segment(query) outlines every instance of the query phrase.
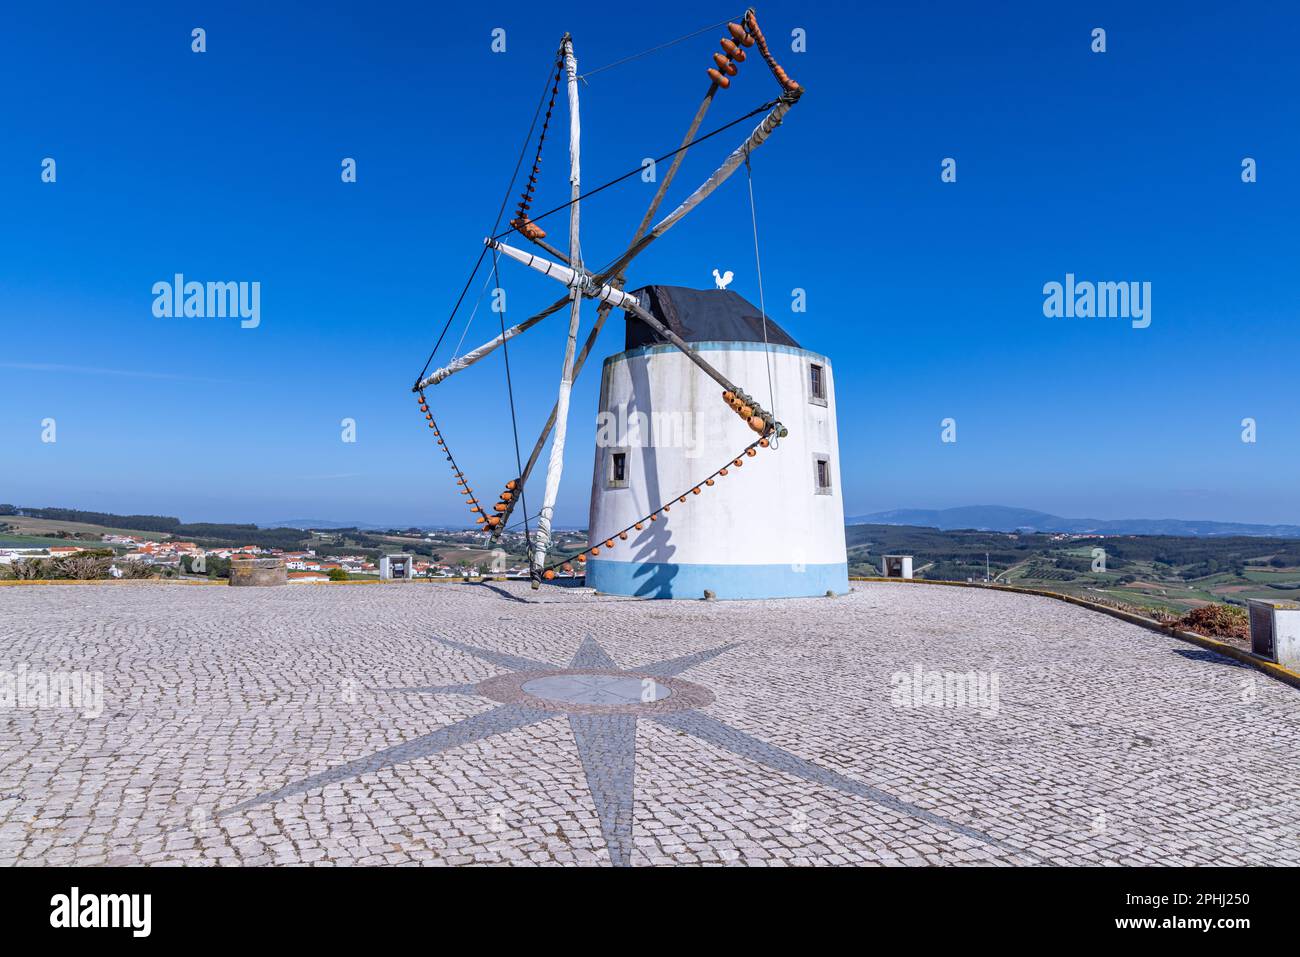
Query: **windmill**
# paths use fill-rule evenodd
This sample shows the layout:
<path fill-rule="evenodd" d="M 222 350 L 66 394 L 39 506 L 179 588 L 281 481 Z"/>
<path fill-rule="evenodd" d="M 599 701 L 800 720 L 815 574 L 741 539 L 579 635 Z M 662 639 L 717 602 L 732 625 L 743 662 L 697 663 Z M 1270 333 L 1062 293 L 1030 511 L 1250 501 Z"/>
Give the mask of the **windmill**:
<path fill-rule="evenodd" d="M 626 292 L 626 268 L 743 166 L 750 177 L 751 216 L 757 241 L 750 159 L 802 97 L 803 90 L 774 59 L 751 8 L 738 23 L 730 22 L 708 69 L 709 87 L 678 147 L 656 161 L 673 160 L 624 252 L 596 271 L 583 264 L 579 213 L 584 199 L 641 171 L 640 167 L 584 193 L 581 182 L 581 133 L 578 66 L 572 36 L 564 34 L 533 124 L 550 96 L 536 141 L 536 153 L 509 228 L 489 236 L 436 345 L 413 387 L 421 409 L 474 519 L 491 542 L 500 538 L 518 506 L 529 545 L 530 576 L 534 588 L 580 566 L 595 574 L 598 557 L 624 544 L 642 551 L 664 537 L 661 524 L 675 504 L 682 507 L 763 451 L 774 452 L 791 433 L 775 414 L 741 386 L 686 325 L 664 312 L 682 297 L 661 286 Z M 672 352 L 674 361 L 716 383 L 725 406 L 749 431 L 749 440 L 729 448 L 725 464 L 691 482 L 685 492 L 651 502 L 644 497 L 661 483 L 627 480 L 628 460 L 621 461 L 626 484 L 642 493 L 611 512 L 628 521 L 616 528 L 592 524 L 586 550 L 561 560 L 552 556 L 554 510 L 562 476 L 572 385 L 585 363 L 606 320 L 614 308 L 626 312 L 630 337 L 634 328 Z M 476 496 L 435 419 L 426 390 L 463 371 L 501 348 L 509 380 L 509 345 L 515 338 L 566 306 L 569 319 L 556 402 L 526 462 L 516 453 L 517 474 L 506 482 L 496 502 L 488 507 Z M 442 340 L 487 257 L 491 256 L 490 279 L 506 259 L 552 278 L 566 288 L 562 297 L 522 322 L 507 327 L 502 319 L 500 334 L 429 372 Z M 757 49 L 779 87 L 779 96 L 697 139 L 698 130 L 719 90 L 729 89 L 748 50 Z M 654 219 L 689 148 L 761 113 L 762 118 L 704 181 L 663 218 Z M 538 215 L 531 211 L 545 144 L 562 82 L 567 92 L 570 201 Z M 793 343 L 760 309 L 745 303 L 719 280 L 717 294 L 736 298 L 758 317 L 732 303 L 735 320 L 751 330 L 761 329 L 766 361 L 768 406 L 775 406 L 779 391 L 774 387 L 771 330 Z M 535 530 L 530 533 L 525 490 L 549 438 L 550 450 Z M 540 221 L 567 211 L 569 220 L 567 252 L 551 244 Z M 583 304 L 589 299 L 598 303 L 596 318 L 580 349 L 577 343 Z M 642 477 L 655 467 L 657 455 L 646 454 L 629 463 Z M 842 562 L 831 562 L 831 584 L 848 586 Z M 826 388 L 830 363 L 812 363 Z M 839 554 L 843 553 L 842 508 L 834 495 L 839 514 Z M 598 508 L 593 495 L 593 522 L 609 519 Z M 834 414 L 829 416 L 830 444 L 834 445 Z M 597 472 L 606 466 L 598 450 Z M 632 397 L 644 405 L 652 395 Z"/>

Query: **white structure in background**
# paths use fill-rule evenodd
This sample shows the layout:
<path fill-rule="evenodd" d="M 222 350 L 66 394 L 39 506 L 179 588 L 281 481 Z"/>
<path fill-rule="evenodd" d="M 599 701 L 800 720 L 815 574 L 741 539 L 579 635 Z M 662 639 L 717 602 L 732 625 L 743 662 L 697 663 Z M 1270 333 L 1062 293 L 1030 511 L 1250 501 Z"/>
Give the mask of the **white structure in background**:
<path fill-rule="evenodd" d="M 11 564 L 16 561 L 21 561 L 30 559 L 39 560 L 49 557 L 44 548 L 5 548 L 0 550 L 0 564 Z"/>
<path fill-rule="evenodd" d="M 1248 609 L 1253 653 L 1295 671 L 1300 671 L 1300 602 L 1290 601 L 1273 601 L 1248 599 Z"/>
<path fill-rule="evenodd" d="M 408 554 L 390 554 L 381 557 L 379 565 L 380 578 L 384 580 L 398 580 L 411 578 L 413 573 L 413 557 Z"/>
<path fill-rule="evenodd" d="M 651 286 L 633 293 L 640 303 L 732 381 L 746 389 L 790 431 L 776 449 L 763 449 L 696 496 L 689 491 L 756 438 L 721 397 L 721 389 L 676 348 L 634 317 L 627 316 L 626 351 L 604 360 L 589 527 L 591 544 L 598 545 L 666 503 L 672 511 L 586 563 L 588 584 L 600 592 L 658 598 L 702 598 L 706 589 L 720 599 L 813 596 L 849 591 L 832 370 L 828 358 L 800 347 L 768 317 L 765 334 L 759 310 L 733 291 Z"/>
<path fill-rule="evenodd" d="M 882 577 L 889 578 L 913 579 L 913 555 L 883 555 L 882 560 Z"/>

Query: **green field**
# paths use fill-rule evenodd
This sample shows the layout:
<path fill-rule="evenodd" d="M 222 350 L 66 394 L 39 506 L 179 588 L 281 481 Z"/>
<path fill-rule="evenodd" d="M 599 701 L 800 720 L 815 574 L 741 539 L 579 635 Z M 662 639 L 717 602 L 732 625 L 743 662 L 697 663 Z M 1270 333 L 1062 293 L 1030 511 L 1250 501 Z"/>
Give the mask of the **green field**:
<path fill-rule="evenodd" d="M 938 529 L 909 526 L 857 525 L 846 528 L 851 575 L 878 575 L 881 554 L 913 554 L 916 578 L 984 582 L 987 573 L 994 581 L 1179 615 L 1203 605 L 1219 602 L 1242 605 L 1249 599 L 1300 599 L 1300 540 L 1247 537 L 1195 538 L 1167 536 L 1073 536 Z M 1104 567 L 1094 567 L 1094 549 L 1104 549 Z"/>
<path fill-rule="evenodd" d="M 1242 605 L 1249 599 L 1300 599 L 1300 539 L 1254 537 L 1094 536 L 939 529 L 919 526 L 851 525 L 845 530 L 851 576 L 878 576 L 882 554 L 912 554 L 916 578 L 952 581 L 994 581 L 1177 615 L 1214 602 Z M 408 552 L 456 567 L 488 567 L 499 547 L 510 566 L 527 561 L 524 535 L 511 531 L 492 547 L 466 531 L 425 532 L 415 529 L 380 532 L 344 528 L 313 532 L 290 528 L 260 529 L 252 525 L 180 524 L 178 519 L 156 516 L 128 516 L 52 509 L 38 517 L 0 512 L 0 546 L 36 548 L 74 544 L 102 548 L 101 535 L 120 532 L 163 541 L 176 535 L 206 547 L 227 544 L 255 544 L 286 549 L 313 548 L 320 555 L 363 554 L 375 560 L 384 552 Z M 586 531 L 557 531 L 551 554 L 558 559 L 586 548 Z M 131 530 L 130 520 L 167 527 L 173 532 Z"/>
<path fill-rule="evenodd" d="M 41 548 L 73 546 L 102 549 L 110 548 L 119 552 L 125 550 L 124 546 L 110 544 L 101 542 L 93 538 L 80 539 L 51 536 L 23 535 L 0 531 L 0 548 Z"/>

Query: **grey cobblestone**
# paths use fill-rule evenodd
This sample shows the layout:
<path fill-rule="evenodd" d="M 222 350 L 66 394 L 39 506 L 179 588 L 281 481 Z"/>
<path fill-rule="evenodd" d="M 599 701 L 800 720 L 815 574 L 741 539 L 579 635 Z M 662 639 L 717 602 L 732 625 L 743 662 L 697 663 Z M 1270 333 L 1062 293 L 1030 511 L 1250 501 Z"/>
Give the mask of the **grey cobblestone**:
<path fill-rule="evenodd" d="M 800 864 L 1300 864 L 1300 692 L 1212 654 L 1189 655 L 1184 643 L 1050 599 L 943 587 L 860 584 L 849 597 L 763 603 L 658 603 L 512 585 L 307 587 L 255 590 L 140 585 L 0 588 L 0 669 L 103 672 L 106 709 L 94 719 L 72 709 L 0 709 L 0 864 L 418 864 L 708 863 L 769 866 Z M 715 699 L 702 708 L 640 719 L 574 715 L 488 700 L 474 693 L 479 683 L 507 671 L 561 669 L 572 666 L 686 678 L 708 689 Z M 899 707 L 892 699 L 891 677 L 915 669 L 998 674 L 998 708 Z"/>

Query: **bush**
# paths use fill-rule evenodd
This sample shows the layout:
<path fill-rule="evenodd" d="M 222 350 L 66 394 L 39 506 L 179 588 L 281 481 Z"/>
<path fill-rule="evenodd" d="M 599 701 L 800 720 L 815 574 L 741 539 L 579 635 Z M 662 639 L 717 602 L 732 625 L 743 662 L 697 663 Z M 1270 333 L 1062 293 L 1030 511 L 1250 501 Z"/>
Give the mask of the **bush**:
<path fill-rule="evenodd" d="M 121 574 L 120 577 L 127 580 L 152 578 L 156 573 L 155 569 L 149 564 L 139 561 L 124 561 L 116 565 Z"/>
<path fill-rule="evenodd" d="M 109 578 L 112 559 L 104 556 L 81 554 L 59 559 L 27 559 L 0 566 L 0 578 L 22 580 L 46 580 L 61 579 L 94 580 Z"/>
<path fill-rule="evenodd" d="M 350 579 L 348 572 L 341 568 L 329 569 L 328 576 L 329 580 L 333 582 L 349 581 Z"/>
<path fill-rule="evenodd" d="M 1208 636 L 1244 639 L 1249 638 L 1249 620 L 1246 610 L 1240 607 L 1226 604 L 1213 604 L 1194 609 L 1183 616 L 1178 623 L 1181 627 Z"/>
<path fill-rule="evenodd" d="M 7 577 L 19 580 L 34 580 L 52 577 L 49 573 L 52 563 L 49 559 L 30 559 L 18 560 L 7 566 Z"/>
<path fill-rule="evenodd" d="M 86 555 L 77 555 L 57 560 L 49 563 L 50 567 L 42 577 L 52 578 L 85 580 L 104 579 L 110 577 L 109 569 L 112 563 L 111 559 L 102 556 Z"/>

